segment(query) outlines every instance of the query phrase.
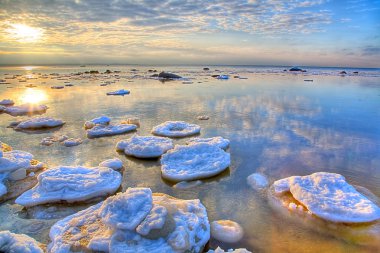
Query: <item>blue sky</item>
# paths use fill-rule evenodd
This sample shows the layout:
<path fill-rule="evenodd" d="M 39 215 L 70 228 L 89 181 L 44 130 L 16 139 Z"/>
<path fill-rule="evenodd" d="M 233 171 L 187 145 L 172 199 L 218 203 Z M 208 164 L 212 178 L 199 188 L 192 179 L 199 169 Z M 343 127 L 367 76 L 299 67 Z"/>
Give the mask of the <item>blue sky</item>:
<path fill-rule="evenodd" d="M 323 0 L 251 0 L 207 1 L 165 0 L 161 1 L 145 0 L 113 0 L 109 1 L 97 0 L 0 0 L 0 64 L 58 64 L 62 63 L 87 64 L 91 63 L 170 64 L 231 64 L 340 66 L 363 67 L 380 67 L 380 0 L 349 0 L 345 1 Z"/>

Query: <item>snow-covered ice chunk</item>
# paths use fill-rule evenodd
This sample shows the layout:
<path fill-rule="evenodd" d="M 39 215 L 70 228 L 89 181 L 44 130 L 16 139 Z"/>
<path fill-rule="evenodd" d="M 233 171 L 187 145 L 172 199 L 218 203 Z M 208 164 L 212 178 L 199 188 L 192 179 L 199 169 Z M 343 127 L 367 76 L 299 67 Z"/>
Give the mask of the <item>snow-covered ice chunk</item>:
<path fill-rule="evenodd" d="M 219 221 L 215 221 L 211 222 L 211 236 L 216 239 L 223 242 L 230 243 L 235 243 L 241 240 L 244 234 L 243 229 L 239 224 L 233 221 L 229 220 L 217 220 Z"/>
<path fill-rule="evenodd" d="M 207 143 L 211 145 L 214 145 L 222 149 L 226 149 L 229 147 L 230 141 L 227 139 L 222 138 L 224 137 L 217 136 L 219 137 L 203 138 L 192 138 L 186 142 L 186 144 L 191 145 L 191 144 L 200 143 Z"/>
<path fill-rule="evenodd" d="M 46 112 L 46 110 L 49 108 L 45 105 L 26 104 L 22 104 L 24 105 L 6 107 L 5 112 L 13 116 L 18 116 L 30 114 L 40 114 Z"/>
<path fill-rule="evenodd" d="M 35 118 L 28 119 L 20 122 L 15 128 L 16 130 L 35 129 L 48 128 L 52 128 L 60 126 L 61 126 L 66 123 L 65 122 L 59 119 L 55 119 L 48 117 L 33 117 Z"/>
<path fill-rule="evenodd" d="M 173 184 L 173 188 L 180 189 L 189 189 L 197 186 L 202 184 L 202 181 L 200 180 L 196 180 L 194 181 L 182 181 L 174 185 Z"/>
<path fill-rule="evenodd" d="M 140 158 L 153 158 L 158 157 L 174 147 L 173 142 L 171 139 L 165 137 L 147 136 L 139 136 L 135 135 L 130 138 L 126 140 L 119 141 L 117 144 L 116 149 L 123 152 L 127 155 L 134 156 Z"/>
<path fill-rule="evenodd" d="M 7 189 L 5 185 L 1 182 L 0 183 L 0 197 L 6 194 L 7 193 Z"/>
<path fill-rule="evenodd" d="M 248 249 L 242 248 L 237 249 L 233 250 L 235 249 L 230 249 L 226 251 L 225 251 L 219 247 L 218 247 L 214 250 L 210 250 L 206 253 L 251 253 L 253 252 L 246 250 Z"/>
<path fill-rule="evenodd" d="M 196 118 L 199 120 L 208 120 L 209 118 L 209 116 L 205 115 L 201 115 Z"/>
<path fill-rule="evenodd" d="M 14 150 L 15 151 L 3 152 L 2 153 L 2 157 L 0 157 L 0 173 L 8 173 L 21 169 L 26 169 L 30 167 L 31 165 L 30 163 L 33 158 L 33 155 L 24 151 Z"/>
<path fill-rule="evenodd" d="M 253 173 L 247 177 L 247 182 L 249 186 L 253 189 L 262 189 L 267 187 L 269 183 L 268 182 L 267 178 L 263 175 L 259 173 Z"/>
<path fill-rule="evenodd" d="M 99 167 L 106 167 L 110 168 L 114 170 L 121 170 L 123 167 L 123 163 L 120 159 L 116 158 L 112 158 L 114 159 L 109 159 L 104 161 L 99 164 Z"/>
<path fill-rule="evenodd" d="M 176 145 L 174 149 L 170 150 L 162 156 L 161 163 L 161 171 L 164 178 L 174 181 L 185 181 L 206 178 L 214 176 L 220 173 L 229 167 L 230 163 L 230 154 L 216 146 L 205 143 L 197 143 L 199 144 L 187 145 Z"/>
<path fill-rule="evenodd" d="M 182 121 L 167 121 L 155 127 L 152 129 L 152 133 L 156 135 L 170 137 L 184 137 L 199 134 L 201 129 L 200 126 Z"/>
<path fill-rule="evenodd" d="M 134 230 L 144 219 L 149 213 L 152 208 L 152 191 L 148 188 L 128 188 L 126 192 L 120 193 L 105 200 L 99 210 L 99 215 L 104 223 L 111 228 L 129 230 Z"/>
<path fill-rule="evenodd" d="M 353 223 L 370 222 L 380 219 L 380 208 L 374 203 L 357 191 L 354 187 L 347 183 L 342 175 L 324 172 L 319 172 L 306 176 L 294 176 L 274 182 L 273 186 L 277 194 L 290 191 L 294 198 L 309 210 L 313 214 L 323 219 L 335 222 Z"/>
<path fill-rule="evenodd" d="M 48 248 L 50 252 L 67 252 L 74 247 L 83 251 L 97 251 L 130 253 L 139 252 L 163 252 L 167 253 L 188 252 L 201 252 L 210 237 L 210 228 L 205 207 L 197 200 L 183 200 L 174 198 L 164 194 L 151 194 L 150 190 L 145 188 L 130 188 L 125 192 L 109 198 L 105 201 L 65 218 L 52 226 L 49 234 L 52 241 Z M 117 229 L 118 225 L 125 229 Z"/>
<path fill-rule="evenodd" d="M 219 75 L 215 78 L 225 80 L 229 79 L 229 75 Z"/>
<path fill-rule="evenodd" d="M 95 138 L 99 137 L 117 135 L 122 134 L 133 131 L 137 129 L 136 125 L 125 124 L 121 124 L 119 125 L 109 125 L 107 126 L 97 125 L 87 131 L 87 137 L 90 138 Z"/>
<path fill-rule="evenodd" d="M 61 142 L 62 144 L 63 145 L 67 147 L 71 147 L 80 145 L 83 142 L 82 139 L 78 138 L 69 138 Z"/>
<path fill-rule="evenodd" d="M 111 92 L 108 92 L 107 95 L 119 95 L 123 96 L 127 94 L 130 94 L 130 91 L 122 89 L 120 90 L 115 91 Z"/>
<path fill-rule="evenodd" d="M 16 234 L 12 233 L 9 231 L 0 231 L 0 252 L 19 253 L 43 253 L 43 251 L 40 247 L 39 243 L 34 239 L 26 235 L 22 234 Z"/>
<path fill-rule="evenodd" d="M 10 99 L 4 99 L 0 101 L 0 105 L 5 106 L 10 106 L 14 104 L 14 101 Z"/>
<path fill-rule="evenodd" d="M 85 129 L 90 129 L 94 127 L 96 125 L 108 125 L 110 123 L 111 119 L 109 117 L 105 116 L 102 116 L 95 118 L 89 121 L 86 121 L 84 125 Z"/>
<path fill-rule="evenodd" d="M 31 206 L 48 203 L 61 202 L 59 201 L 75 202 L 84 201 L 95 197 L 113 194 L 119 187 L 122 179 L 120 174 L 110 168 L 102 167 L 97 168 L 75 167 L 61 166 L 45 171 L 38 175 L 38 184 L 31 189 L 25 192 L 15 200 L 16 203 L 25 206 Z"/>

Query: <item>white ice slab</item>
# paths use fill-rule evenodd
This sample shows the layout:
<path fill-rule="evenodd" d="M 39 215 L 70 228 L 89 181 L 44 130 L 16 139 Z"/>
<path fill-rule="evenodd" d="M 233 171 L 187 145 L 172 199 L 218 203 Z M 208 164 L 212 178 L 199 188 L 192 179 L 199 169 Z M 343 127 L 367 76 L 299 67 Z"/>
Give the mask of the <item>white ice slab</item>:
<path fill-rule="evenodd" d="M 87 131 L 87 137 L 90 138 L 94 138 L 106 136 L 110 136 L 122 134 L 127 133 L 133 131 L 137 129 L 137 125 L 121 124 L 119 125 L 109 125 L 107 126 L 97 125 Z"/>
<path fill-rule="evenodd" d="M 59 119 L 56 119 L 48 117 L 33 117 L 35 118 L 28 119 L 20 122 L 15 128 L 15 129 L 19 130 L 32 129 L 51 128 L 61 126 L 66 123 L 65 122 Z"/>
<path fill-rule="evenodd" d="M 11 253 L 43 253 L 43 251 L 40 247 L 39 243 L 34 239 L 24 234 L 16 234 L 12 233 L 9 231 L 0 231 L 0 252 Z"/>
<path fill-rule="evenodd" d="M 168 137 L 184 137 L 199 134 L 201 129 L 200 126 L 182 121 L 167 121 L 155 127 L 152 129 L 152 133 L 156 135 Z"/>
<path fill-rule="evenodd" d="M 229 140 L 219 136 L 218 137 L 204 138 L 192 138 L 186 142 L 186 144 L 191 145 L 191 144 L 200 143 L 207 143 L 211 145 L 214 145 L 220 148 L 225 150 L 226 149 L 229 147 L 230 142 Z"/>

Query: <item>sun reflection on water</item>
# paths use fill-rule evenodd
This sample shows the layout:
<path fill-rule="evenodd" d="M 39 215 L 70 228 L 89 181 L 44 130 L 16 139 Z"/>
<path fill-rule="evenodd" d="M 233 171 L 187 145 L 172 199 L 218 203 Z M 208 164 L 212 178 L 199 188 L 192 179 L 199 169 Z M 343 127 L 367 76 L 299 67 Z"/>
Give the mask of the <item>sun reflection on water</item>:
<path fill-rule="evenodd" d="M 21 96 L 20 98 L 23 103 L 30 103 L 34 104 L 39 103 L 47 99 L 47 95 L 45 91 L 37 89 L 27 88 L 25 91 Z"/>

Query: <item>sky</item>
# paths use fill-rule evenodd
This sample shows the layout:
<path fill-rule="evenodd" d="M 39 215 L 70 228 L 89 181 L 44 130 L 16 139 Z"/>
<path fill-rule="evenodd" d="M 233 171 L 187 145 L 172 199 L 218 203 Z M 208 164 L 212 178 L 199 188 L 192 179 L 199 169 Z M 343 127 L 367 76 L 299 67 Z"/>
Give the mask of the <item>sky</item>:
<path fill-rule="evenodd" d="M 271 65 L 304 66 L 380 67 L 380 0 L 286 0 L 231 0 L 225 1 L 205 0 L 58 0 L 0 0 L 0 65 L 84 64 L 136 64 L 155 65 L 159 64 L 224 65 Z"/>

